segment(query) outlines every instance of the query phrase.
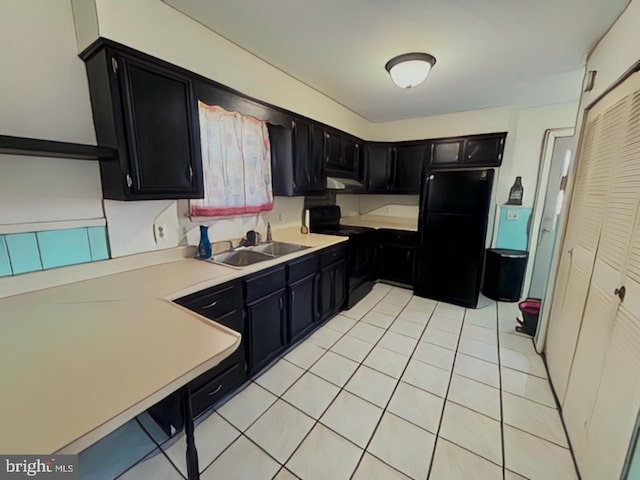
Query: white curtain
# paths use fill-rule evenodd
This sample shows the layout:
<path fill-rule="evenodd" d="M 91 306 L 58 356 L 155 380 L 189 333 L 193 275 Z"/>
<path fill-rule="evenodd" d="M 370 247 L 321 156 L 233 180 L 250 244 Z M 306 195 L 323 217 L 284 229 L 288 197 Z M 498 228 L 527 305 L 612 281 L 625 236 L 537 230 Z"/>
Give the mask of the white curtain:
<path fill-rule="evenodd" d="M 190 216 L 197 217 L 224 216 L 255 213 L 271 210 L 273 206 L 273 196 L 271 178 L 271 166 L 270 145 L 266 124 L 253 117 L 242 115 L 236 112 L 229 112 L 218 106 L 211 106 L 199 101 L 199 114 L 205 198 L 190 201 Z"/>

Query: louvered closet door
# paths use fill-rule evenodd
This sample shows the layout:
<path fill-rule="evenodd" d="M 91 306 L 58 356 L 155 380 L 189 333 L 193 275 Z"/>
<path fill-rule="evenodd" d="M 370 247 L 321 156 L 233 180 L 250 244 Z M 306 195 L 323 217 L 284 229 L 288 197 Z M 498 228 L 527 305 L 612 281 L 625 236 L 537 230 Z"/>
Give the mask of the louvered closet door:
<path fill-rule="evenodd" d="M 640 408 L 640 201 L 636 205 L 636 216 L 635 227 L 622 284 L 627 291 L 623 302 L 618 301 L 618 305 L 611 340 L 608 347 L 600 384 L 593 413 L 589 423 L 588 437 L 589 441 L 585 465 L 582 469 L 584 480 L 611 478 L 619 478 L 624 464 L 626 454 L 632 439 L 635 421 Z M 640 120 L 636 125 L 637 145 L 622 159 L 627 169 L 627 186 L 631 194 L 631 189 L 640 190 Z"/>
<path fill-rule="evenodd" d="M 595 224 L 602 221 L 605 206 L 589 200 L 595 194 L 591 191 L 592 181 L 592 173 L 598 160 L 596 151 L 601 129 L 601 115 L 604 108 L 592 109 L 588 116 L 578 158 L 578 166 L 571 201 L 568 221 L 550 313 L 550 320 L 545 347 L 545 351 L 550 375 L 557 394 L 562 404 L 565 397 L 567 384 L 582 318 L 595 256 L 595 250 L 600 228 L 595 229 Z M 601 174 L 607 172 L 597 171 Z"/>
<path fill-rule="evenodd" d="M 610 351 L 620 300 L 614 292 L 622 283 L 632 238 L 640 194 L 640 82 L 639 78 L 631 78 L 616 90 L 615 103 L 601 114 L 602 125 L 598 144 L 595 150 L 597 159 L 588 182 L 591 191 L 589 202 L 599 202 L 605 206 L 589 290 L 563 408 L 563 416 L 573 445 L 576 458 L 585 478 L 608 478 L 595 473 L 615 469 L 610 455 L 602 458 L 605 437 L 601 433 L 594 436 L 595 409 L 603 393 L 602 384 L 613 380 L 606 379 L 605 364 Z M 595 429 L 600 431 L 607 424 L 606 420 Z M 632 413 L 631 428 L 637 413 L 637 409 Z M 628 382 L 637 383 L 636 378 L 630 377 Z"/>

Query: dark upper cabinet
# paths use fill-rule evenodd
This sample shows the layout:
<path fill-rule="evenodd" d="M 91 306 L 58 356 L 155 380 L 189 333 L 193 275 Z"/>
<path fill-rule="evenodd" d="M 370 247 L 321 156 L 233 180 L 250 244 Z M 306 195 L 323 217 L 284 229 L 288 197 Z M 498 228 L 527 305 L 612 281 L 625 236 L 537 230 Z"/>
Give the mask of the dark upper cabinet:
<path fill-rule="evenodd" d="M 319 193 L 325 190 L 326 185 L 325 160 L 325 137 L 323 128 L 317 124 L 300 119 L 290 121 L 290 127 L 277 124 L 267 124 L 270 140 L 272 168 L 273 189 L 274 195 L 285 196 L 292 196 Z"/>
<path fill-rule="evenodd" d="M 463 159 L 463 164 L 485 166 L 496 166 L 501 165 L 504 148 L 505 134 L 488 136 L 478 137 L 473 137 L 466 139 L 464 148 Z"/>
<path fill-rule="evenodd" d="M 456 165 L 461 163 L 463 140 L 459 139 L 446 139 L 442 140 L 436 140 L 431 143 L 431 152 L 430 165 L 434 167 L 452 165 Z"/>
<path fill-rule="evenodd" d="M 319 124 L 311 123 L 310 126 L 308 168 L 310 175 L 310 180 L 307 191 L 312 192 L 324 191 L 326 187 L 325 158 L 325 134 L 324 130 Z"/>
<path fill-rule="evenodd" d="M 339 171 L 344 168 L 342 151 L 343 145 L 342 135 L 328 132 L 325 134 L 326 138 L 326 164 L 328 172 L 336 170 Z"/>
<path fill-rule="evenodd" d="M 422 174 L 424 165 L 428 152 L 428 144 L 425 142 L 420 144 L 410 145 L 397 145 L 395 155 L 393 182 L 391 190 L 395 193 L 411 193 L 415 194 L 419 193 Z"/>
<path fill-rule="evenodd" d="M 293 128 L 293 163 L 294 181 L 293 190 L 294 194 L 301 194 L 319 192 L 324 191 L 326 183 L 324 161 L 325 141 L 324 130 L 317 124 L 300 119 L 295 119 L 292 124 Z"/>
<path fill-rule="evenodd" d="M 85 59 L 87 68 L 94 121 L 98 143 L 118 150 L 118 161 L 101 161 L 101 174 L 104 198 L 123 200 L 176 199 L 203 198 L 202 168 L 197 103 L 192 79 L 170 65 L 158 60 L 151 61 L 104 46 Z"/>
<path fill-rule="evenodd" d="M 337 177 L 348 178 L 354 179 L 358 177 L 360 149 L 360 143 L 342 134 L 328 131 L 325 133 L 326 141 L 326 164 L 327 174 Z"/>
<path fill-rule="evenodd" d="M 343 138 L 342 145 L 342 163 L 345 172 L 349 178 L 357 178 L 358 174 L 360 161 L 361 143 L 347 138 Z"/>
<path fill-rule="evenodd" d="M 502 162 L 506 133 L 479 135 L 448 139 L 433 140 L 430 152 L 430 166 L 435 168 L 451 166 L 470 167 L 496 167 L 500 166 Z"/>
<path fill-rule="evenodd" d="M 387 144 L 367 144 L 365 147 L 364 175 L 365 183 L 365 188 L 368 193 L 387 193 L 391 191 L 393 180 L 392 176 L 393 172 L 394 146 Z"/>

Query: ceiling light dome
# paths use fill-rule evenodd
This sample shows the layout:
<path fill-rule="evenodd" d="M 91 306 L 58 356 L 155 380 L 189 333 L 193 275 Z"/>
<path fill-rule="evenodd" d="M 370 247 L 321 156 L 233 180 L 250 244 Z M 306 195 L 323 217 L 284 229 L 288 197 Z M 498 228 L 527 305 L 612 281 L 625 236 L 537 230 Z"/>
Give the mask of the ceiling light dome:
<path fill-rule="evenodd" d="M 407 89 L 418 86 L 426 79 L 431 69 L 436 62 L 435 56 L 425 53 L 414 52 L 400 55 L 393 58 L 386 63 L 385 68 L 389 73 L 393 82 L 399 87 Z"/>

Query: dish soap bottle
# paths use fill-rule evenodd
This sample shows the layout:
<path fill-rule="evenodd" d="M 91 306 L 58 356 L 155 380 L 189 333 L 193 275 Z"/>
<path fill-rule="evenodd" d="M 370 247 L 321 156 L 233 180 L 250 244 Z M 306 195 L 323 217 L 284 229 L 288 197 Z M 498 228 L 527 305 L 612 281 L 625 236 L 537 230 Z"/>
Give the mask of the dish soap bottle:
<path fill-rule="evenodd" d="M 271 242 L 273 241 L 272 236 L 272 229 L 270 223 L 270 222 L 267 223 L 266 240 L 267 242 Z"/>
<path fill-rule="evenodd" d="M 507 205 L 522 205 L 523 197 L 523 188 L 521 180 L 521 176 L 517 176 L 513 185 L 510 190 Z"/>
<path fill-rule="evenodd" d="M 200 227 L 200 239 L 198 247 L 198 257 L 204 259 L 209 259 L 212 254 L 212 246 L 208 236 L 208 226 L 202 225 Z"/>

